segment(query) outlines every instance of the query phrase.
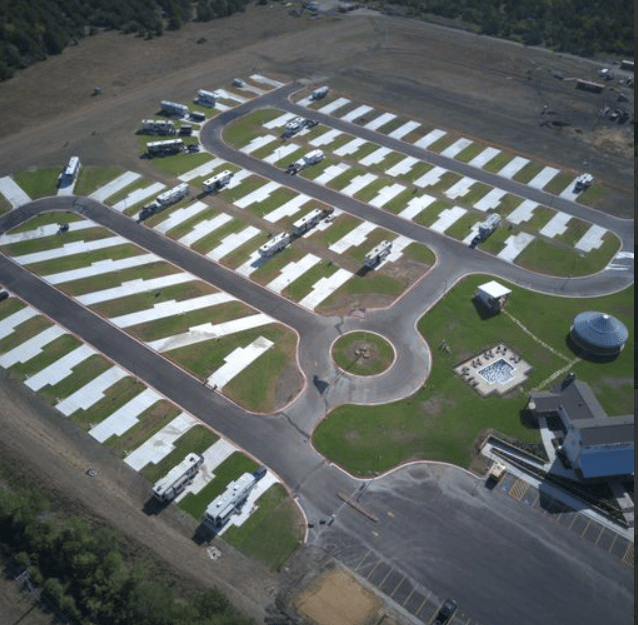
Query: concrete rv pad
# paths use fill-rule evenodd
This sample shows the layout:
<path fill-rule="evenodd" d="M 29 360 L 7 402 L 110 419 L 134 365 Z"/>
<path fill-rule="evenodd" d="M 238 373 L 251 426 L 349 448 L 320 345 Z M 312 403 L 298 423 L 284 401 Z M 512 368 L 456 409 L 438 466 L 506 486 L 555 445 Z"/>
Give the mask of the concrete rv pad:
<path fill-rule="evenodd" d="M 226 213 L 222 213 L 211 219 L 202 221 L 196 224 L 190 232 L 178 239 L 179 242 L 190 247 L 195 243 L 222 226 L 232 220 L 232 217 Z"/>
<path fill-rule="evenodd" d="M 467 210 L 461 207 L 455 206 L 451 208 L 442 210 L 437 219 L 430 227 L 433 231 L 442 233 L 465 214 Z"/>
<path fill-rule="evenodd" d="M 279 146 L 269 155 L 263 159 L 266 163 L 272 164 L 276 163 L 296 151 L 300 147 L 294 143 L 288 143 L 288 144 Z"/>
<path fill-rule="evenodd" d="M 217 168 L 226 162 L 219 158 L 214 158 L 202 164 L 178 176 L 178 179 L 183 182 L 189 182 L 196 178 L 206 176 Z"/>
<path fill-rule="evenodd" d="M 376 175 L 369 173 L 368 173 L 355 177 L 349 184 L 349 185 L 340 191 L 343 195 L 352 196 L 359 191 L 377 179 Z"/>
<path fill-rule="evenodd" d="M 323 134 L 318 136 L 308 142 L 310 143 L 308 144 L 318 147 L 330 144 L 340 135 L 345 134 L 341 131 L 336 129 L 330 129 Z"/>
<path fill-rule="evenodd" d="M 162 183 L 156 182 L 148 186 L 131 192 L 127 197 L 113 205 L 112 208 L 117 211 L 122 212 L 128 208 L 140 202 L 147 200 L 160 193 L 167 186 Z"/>
<path fill-rule="evenodd" d="M 501 150 L 491 147 L 487 147 L 481 152 L 469 161 L 469 165 L 474 167 L 481 168 L 485 165 L 496 156 L 501 153 Z"/>
<path fill-rule="evenodd" d="M 0 366 L 4 368 L 8 368 L 19 362 L 24 363 L 41 353 L 44 347 L 53 341 L 66 333 L 61 327 L 55 325 L 28 339 L 21 344 L 0 356 Z"/>
<path fill-rule="evenodd" d="M 143 412 L 162 399 L 162 396 L 157 393 L 153 390 L 147 388 L 101 422 L 90 430 L 89 434 L 98 441 L 102 443 L 107 440 L 112 436 L 120 436 L 138 423 L 138 418 Z"/>
<path fill-rule="evenodd" d="M 285 217 L 291 216 L 297 213 L 304 204 L 312 199 L 308 196 L 303 194 L 299 194 L 287 202 L 283 204 L 266 215 L 264 215 L 264 219 L 269 222 L 274 223 Z"/>
<path fill-rule="evenodd" d="M 324 185 L 338 176 L 343 173 L 349 170 L 350 168 L 347 164 L 341 163 L 340 164 L 328 166 L 318 177 L 314 179 L 314 183 Z"/>
<path fill-rule="evenodd" d="M 500 176 L 510 179 L 531 161 L 530 160 L 523 157 L 516 156 L 500 170 L 496 173 Z"/>
<path fill-rule="evenodd" d="M 356 152 L 360 147 L 366 143 L 366 140 L 358 137 L 353 139 L 339 148 L 334 151 L 334 154 L 338 156 L 344 156 L 352 154 Z"/>
<path fill-rule="evenodd" d="M 135 181 L 141 177 L 141 175 L 131 171 L 127 171 L 108 183 L 93 192 L 89 197 L 97 201 L 102 202 Z"/>
<path fill-rule="evenodd" d="M 323 301 L 353 276 L 351 273 L 344 269 L 340 269 L 329 277 L 321 278 L 318 282 L 313 285 L 311 292 L 298 303 L 304 307 L 313 310 Z"/>
<path fill-rule="evenodd" d="M 420 126 L 420 123 L 415 121 L 408 121 L 398 128 L 389 133 L 388 137 L 389 136 L 396 139 L 401 139 L 408 134 L 413 131 Z"/>
<path fill-rule="evenodd" d="M 395 177 L 403 174 L 407 174 L 412 168 L 419 161 L 416 157 L 407 156 L 396 164 L 388 169 L 385 173 L 389 176 Z"/>
<path fill-rule="evenodd" d="M 365 128 L 372 130 L 376 130 L 387 123 L 388 123 L 396 118 L 396 115 L 389 113 L 383 113 L 383 114 L 369 122 L 364 125 Z"/>
<path fill-rule="evenodd" d="M 11 204 L 12 209 L 32 201 L 26 193 L 10 176 L 6 176 L 0 179 L 0 192 L 7 200 Z"/>
<path fill-rule="evenodd" d="M 175 441 L 199 423 L 196 419 L 187 413 L 183 412 L 124 459 L 125 463 L 138 472 L 149 463 L 157 464 L 173 450 Z"/>
<path fill-rule="evenodd" d="M 607 231 L 604 227 L 593 224 L 575 245 L 574 247 L 579 250 L 586 252 L 599 248 L 604 243 L 602 238 Z"/>
<path fill-rule="evenodd" d="M 392 152 L 391 148 L 383 147 L 379 147 L 374 151 L 360 160 L 360 164 L 366 167 L 381 162 L 386 156 Z"/>
<path fill-rule="evenodd" d="M 203 202 L 197 201 L 187 206 L 176 210 L 169 215 L 167 219 L 163 220 L 154 227 L 158 232 L 165 233 L 198 214 L 208 208 L 210 207 Z"/>
<path fill-rule="evenodd" d="M 412 220 L 417 215 L 431 204 L 436 198 L 429 195 L 425 194 L 421 196 L 413 198 L 408 202 L 407 207 L 397 215 L 407 220 Z"/>
<path fill-rule="evenodd" d="M 307 254 L 296 262 L 292 262 L 282 268 L 280 275 L 270 282 L 267 286 L 270 290 L 279 293 L 307 271 L 322 260 L 313 254 Z"/>
<path fill-rule="evenodd" d="M 402 192 L 406 190 L 406 186 L 395 183 L 379 190 L 378 195 L 369 201 L 368 204 L 375 207 L 380 208 Z"/>
<path fill-rule="evenodd" d="M 527 184 L 531 187 L 539 189 L 543 189 L 560 171 L 555 168 L 546 166 L 531 180 Z"/>
<path fill-rule="evenodd" d="M 327 115 L 332 114 L 336 110 L 350 103 L 350 100 L 346 98 L 340 97 L 318 109 L 319 112 Z"/>
<path fill-rule="evenodd" d="M 485 211 L 496 208 L 506 194 L 505 190 L 498 188 L 493 188 L 482 198 L 476 202 L 473 206 L 476 210 Z"/>
<path fill-rule="evenodd" d="M 434 129 L 426 135 L 414 143 L 415 146 L 421 148 L 425 149 L 427 148 L 439 139 L 443 137 L 446 133 L 445 131 L 438 129 Z"/>
<path fill-rule="evenodd" d="M 344 115 L 341 119 L 345 121 L 349 121 L 351 122 L 361 117 L 374 109 L 370 106 L 366 105 L 361 105 Z"/>
<path fill-rule="evenodd" d="M 0 321 L 0 339 L 4 338 L 12 334 L 18 325 L 40 314 L 34 309 L 28 306 L 25 307 L 17 311 Z"/>
<path fill-rule="evenodd" d="M 448 170 L 438 166 L 435 166 L 418 179 L 413 182 L 414 185 L 420 187 L 425 187 L 434 185 L 438 183 L 441 178 Z"/>
<path fill-rule="evenodd" d="M 116 246 L 128 243 L 128 240 L 118 235 L 90 241 L 76 241 L 62 246 L 28 254 L 14 256 L 13 260 L 19 264 L 23 265 L 56 259 L 62 257 L 89 252 Z"/>
<path fill-rule="evenodd" d="M 207 257 L 217 261 L 230 253 L 260 233 L 260 230 L 252 226 L 250 226 L 237 233 L 231 234 L 224 238 L 218 246 L 206 254 Z"/>
<path fill-rule="evenodd" d="M 559 211 L 549 221 L 539 232 L 539 234 L 552 238 L 565 232 L 568 222 L 571 220 L 572 216 Z"/>
<path fill-rule="evenodd" d="M 259 313 L 215 324 L 207 323 L 192 327 L 186 332 L 180 334 L 159 339 L 147 343 L 149 347 L 161 353 L 168 351 L 233 334 L 265 325 L 276 323 L 274 319 L 263 313 Z"/>
<path fill-rule="evenodd" d="M 278 182 L 270 181 L 244 196 L 234 201 L 234 205 L 242 209 L 246 208 L 252 204 L 262 202 L 268 198 L 272 193 L 282 187 Z"/>
<path fill-rule="evenodd" d="M 283 113 L 283 114 L 271 120 L 264 123 L 263 127 L 269 130 L 271 130 L 282 127 L 296 116 L 294 113 Z"/>
<path fill-rule="evenodd" d="M 357 226 L 351 231 L 347 233 L 340 239 L 331 245 L 329 246 L 329 250 L 339 254 L 343 253 L 351 247 L 355 247 L 361 245 L 366 239 L 369 233 L 376 229 L 377 225 L 371 222 L 365 221 Z"/>
<path fill-rule="evenodd" d="M 6 233 L 0 235 L 0 245 L 6 245 L 56 235 L 59 231 L 59 224 L 46 224 L 33 230 L 20 232 L 12 234 Z M 69 231 L 75 231 L 99 227 L 95 222 L 89 220 L 69 222 Z"/>
<path fill-rule="evenodd" d="M 208 377 L 208 384 L 216 388 L 223 389 L 229 381 L 236 377 L 240 373 L 249 365 L 272 347 L 275 343 L 261 336 L 254 340 L 251 344 L 243 348 L 239 347 L 234 350 L 225 359 L 225 364 Z"/>
<path fill-rule="evenodd" d="M 110 322 L 119 327 L 124 328 L 140 324 L 147 323 L 160 319 L 210 307 L 236 300 L 236 298 L 224 292 L 220 292 L 180 301 L 171 300 L 158 303 L 152 308 L 111 318 Z"/>
<path fill-rule="evenodd" d="M 535 209 L 538 205 L 537 203 L 530 200 L 525 200 L 507 216 L 507 220 L 515 224 L 519 224 L 525 221 L 529 221 L 531 218 Z"/>
<path fill-rule="evenodd" d="M 110 259 L 106 259 L 101 261 L 97 261 L 86 267 L 64 271 L 43 276 L 45 280 L 54 285 L 85 278 L 115 272 L 126 269 L 156 262 L 163 261 L 161 257 L 151 253 L 116 260 Z"/>
<path fill-rule="evenodd" d="M 113 366 L 60 402 L 55 407 L 66 416 L 69 416 L 80 409 L 86 410 L 102 399 L 106 391 L 119 381 L 130 375 L 129 373 L 117 366 Z"/>
<path fill-rule="evenodd" d="M 87 345 L 83 344 L 61 358 L 36 374 L 28 378 L 25 383 L 31 390 L 37 391 L 48 385 L 53 386 L 72 374 L 72 369 L 91 356 L 97 353 L 94 349 Z"/>
<path fill-rule="evenodd" d="M 276 88 L 283 86 L 285 84 L 275 79 L 270 78 L 257 73 L 250 75 L 250 79 L 257 82 Z"/>
<path fill-rule="evenodd" d="M 471 140 L 464 138 L 460 138 L 445 149 L 441 153 L 441 155 L 449 158 L 453 158 L 467 147 L 472 144 Z"/>
<path fill-rule="evenodd" d="M 497 256 L 499 258 L 506 261 L 513 262 L 518 255 L 534 240 L 534 236 L 528 233 L 521 232 L 514 236 L 511 236 L 506 240 L 504 249 L 499 252 Z"/>
<path fill-rule="evenodd" d="M 268 135 L 258 136 L 253 139 L 246 145 L 239 150 L 246 154 L 250 154 L 260 148 L 276 140 L 278 138 L 273 135 L 267 134 Z"/>
<path fill-rule="evenodd" d="M 447 197 L 451 199 L 455 199 L 462 196 L 466 195 L 469 191 L 472 185 L 474 185 L 477 181 L 471 178 L 467 177 L 463 177 L 457 182 L 444 192 Z"/>

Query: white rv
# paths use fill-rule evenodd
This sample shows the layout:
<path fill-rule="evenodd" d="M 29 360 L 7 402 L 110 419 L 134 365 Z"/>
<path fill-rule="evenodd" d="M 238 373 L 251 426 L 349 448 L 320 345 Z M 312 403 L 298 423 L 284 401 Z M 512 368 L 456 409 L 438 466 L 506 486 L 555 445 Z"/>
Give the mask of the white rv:
<path fill-rule="evenodd" d="M 165 207 L 177 202 L 188 195 L 189 191 L 189 187 L 187 183 L 180 183 L 180 184 L 168 190 L 157 196 L 156 201 L 160 206 Z"/>
<path fill-rule="evenodd" d="M 254 474 L 244 473 L 242 476 L 228 485 L 224 493 L 218 496 L 207 508 L 205 514 L 205 522 L 209 524 L 214 529 L 220 529 L 227 523 L 230 518 L 245 502 L 258 479 Z"/>
<path fill-rule="evenodd" d="M 184 490 L 197 474 L 204 460 L 199 454 L 189 453 L 183 461 L 172 469 L 169 473 L 155 484 L 153 490 L 153 496 L 160 501 L 165 502 L 172 500 Z"/>
<path fill-rule="evenodd" d="M 366 255 L 364 259 L 364 266 L 369 268 L 374 266 L 383 260 L 390 254 L 392 246 L 392 242 L 387 240 L 383 240 L 371 250 Z"/>
<path fill-rule="evenodd" d="M 327 86 L 323 86 L 321 87 L 316 89 L 312 92 L 311 96 L 311 100 L 318 100 L 324 98 L 329 92 L 329 87 Z"/>
<path fill-rule="evenodd" d="M 168 140 L 151 142 L 146 144 L 148 155 L 152 157 L 157 156 L 163 156 L 176 154 L 183 151 L 184 147 L 183 141 L 180 139 Z"/>
<path fill-rule="evenodd" d="M 298 236 L 309 230 L 319 223 L 325 215 L 323 210 L 317 208 L 311 211 L 306 215 L 293 223 L 293 233 Z"/>
<path fill-rule="evenodd" d="M 575 182 L 575 191 L 580 192 L 586 189 L 590 186 L 593 181 L 593 175 L 586 173 L 584 173 L 577 178 Z"/>
<path fill-rule="evenodd" d="M 210 192 L 218 190 L 226 186 L 230 181 L 235 174 L 229 170 L 223 170 L 223 171 L 208 179 L 203 181 L 203 192 Z"/>
<path fill-rule="evenodd" d="M 176 131 L 175 125 L 171 120 L 155 119 L 147 119 L 141 121 L 140 133 L 154 135 L 175 135 Z"/>
<path fill-rule="evenodd" d="M 69 186 L 76 178 L 80 168 L 80 164 L 79 157 L 73 155 L 69 160 L 63 171 L 60 174 L 58 180 L 58 185 L 61 187 L 65 186 Z"/>
<path fill-rule="evenodd" d="M 290 234 L 286 232 L 282 232 L 268 240 L 268 241 L 259 248 L 259 253 L 262 258 L 266 258 L 285 248 L 290 242 Z"/>
<path fill-rule="evenodd" d="M 215 107 L 216 103 L 220 96 L 218 92 L 213 92 L 201 89 L 197 91 L 197 96 L 195 102 L 203 106 L 210 107 Z"/>
<path fill-rule="evenodd" d="M 182 104 L 169 101 L 161 101 L 160 104 L 161 111 L 170 116 L 183 117 L 188 115 L 189 111 L 188 107 Z"/>

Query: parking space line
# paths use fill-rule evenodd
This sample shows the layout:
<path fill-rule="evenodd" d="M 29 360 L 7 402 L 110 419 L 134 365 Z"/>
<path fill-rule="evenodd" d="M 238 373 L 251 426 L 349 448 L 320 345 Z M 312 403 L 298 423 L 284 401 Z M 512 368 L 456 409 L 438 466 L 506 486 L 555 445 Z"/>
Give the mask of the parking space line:
<path fill-rule="evenodd" d="M 395 586 L 392 590 L 391 592 L 387 593 L 391 598 L 393 594 L 394 594 L 404 580 L 405 578 L 405 576 L 403 576 Z"/>
<path fill-rule="evenodd" d="M 413 588 L 412 590 L 405 599 L 401 605 L 403 607 L 408 601 L 412 596 L 416 590 L 416 588 Z"/>
<path fill-rule="evenodd" d="M 594 542 L 594 543 L 596 546 L 598 542 L 603 533 L 604 529 L 604 528 L 601 524 L 599 527 L 599 534 Z"/>
<path fill-rule="evenodd" d="M 582 537 L 583 537 L 585 533 L 591 522 L 591 519 L 587 519 L 587 522 L 584 528 L 580 533 L 579 535 Z"/>
<path fill-rule="evenodd" d="M 423 607 L 427 601 L 430 595 L 429 595 L 425 597 L 422 603 L 419 606 L 417 610 L 415 610 L 414 615 L 416 616 L 420 611 Z"/>
<path fill-rule="evenodd" d="M 630 542 L 624 555 L 622 561 L 629 566 L 634 567 L 634 544 Z"/>
<path fill-rule="evenodd" d="M 362 558 L 354 569 L 356 572 L 358 569 L 365 560 L 370 553 L 370 550 L 369 550 L 364 554 L 363 558 Z"/>
<path fill-rule="evenodd" d="M 371 575 L 374 571 L 382 562 L 382 561 L 383 560 L 379 559 L 370 572 L 366 577 L 366 579 L 369 579 Z"/>
<path fill-rule="evenodd" d="M 571 528 L 575 521 L 578 517 L 580 515 L 576 514 L 575 514 L 572 520 L 572 521 L 569 526 L 568 529 L 572 529 Z"/>
<path fill-rule="evenodd" d="M 392 567 L 391 566 L 385 577 L 379 582 L 378 587 L 379 589 L 388 578 L 390 574 L 394 571 L 394 568 Z"/>
<path fill-rule="evenodd" d="M 608 552 L 611 553 L 611 551 L 619 535 L 616 533 L 614 533 L 614 536 L 612 541 L 608 549 Z"/>

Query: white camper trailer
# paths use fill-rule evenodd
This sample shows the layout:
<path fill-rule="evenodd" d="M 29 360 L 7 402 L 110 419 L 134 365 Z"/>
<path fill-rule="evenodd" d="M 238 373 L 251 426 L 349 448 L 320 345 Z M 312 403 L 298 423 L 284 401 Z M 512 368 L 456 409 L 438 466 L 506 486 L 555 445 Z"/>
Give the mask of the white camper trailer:
<path fill-rule="evenodd" d="M 392 242 L 387 240 L 383 240 L 371 250 L 366 255 L 364 259 L 364 266 L 370 268 L 374 266 L 383 260 L 390 254 L 392 246 Z"/>
<path fill-rule="evenodd" d="M 160 104 L 161 111 L 167 115 L 171 116 L 182 117 L 187 116 L 189 112 L 188 106 L 178 103 L 162 100 Z"/>
<path fill-rule="evenodd" d="M 140 133 L 152 135 L 175 135 L 176 131 L 175 125 L 171 120 L 155 119 L 147 119 L 141 121 Z"/>
<path fill-rule="evenodd" d="M 150 157 L 159 156 L 164 156 L 176 154 L 182 152 L 184 147 L 183 141 L 180 139 L 171 139 L 173 140 L 168 140 L 152 142 L 146 144 L 147 152 Z"/>
<path fill-rule="evenodd" d="M 197 96 L 195 100 L 196 103 L 202 106 L 210 107 L 214 107 L 217 101 L 220 97 L 219 93 L 201 89 L 197 91 Z"/>
<path fill-rule="evenodd" d="M 203 192 L 210 192 L 218 190 L 226 186 L 230 181 L 235 174 L 229 170 L 223 170 L 223 171 L 208 179 L 203 181 Z"/>
<path fill-rule="evenodd" d="M 316 89 L 312 92 L 311 96 L 311 100 L 318 100 L 324 98 L 329 92 L 329 87 L 327 86 L 323 86 L 321 87 Z"/>
<path fill-rule="evenodd" d="M 262 258 L 266 258 L 285 248 L 290 242 L 290 234 L 286 232 L 282 232 L 268 240 L 268 241 L 259 248 L 259 253 Z"/>
<path fill-rule="evenodd" d="M 166 502 L 171 501 L 181 493 L 197 474 L 204 460 L 201 455 L 193 453 L 189 453 L 183 461 L 172 469 L 166 476 L 162 478 L 154 485 L 153 492 L 153 496 L 161 502 Z"/>

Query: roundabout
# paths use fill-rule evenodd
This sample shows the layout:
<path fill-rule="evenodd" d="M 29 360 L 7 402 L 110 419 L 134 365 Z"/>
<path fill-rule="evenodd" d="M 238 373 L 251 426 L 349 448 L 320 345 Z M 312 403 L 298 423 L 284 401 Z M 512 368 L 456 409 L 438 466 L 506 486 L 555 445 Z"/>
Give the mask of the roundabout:
<path fill-rule="evenodd" d="M 331 355 L 337 367 L 347 373 L 356 376 L 372 376 L 382 374 L 393 365 L 396 357 L 396 353 L 392 344 L 379 334 L 363 331 L 355 331 L 343 335 L 334 341 L 331 347 Z"/>

